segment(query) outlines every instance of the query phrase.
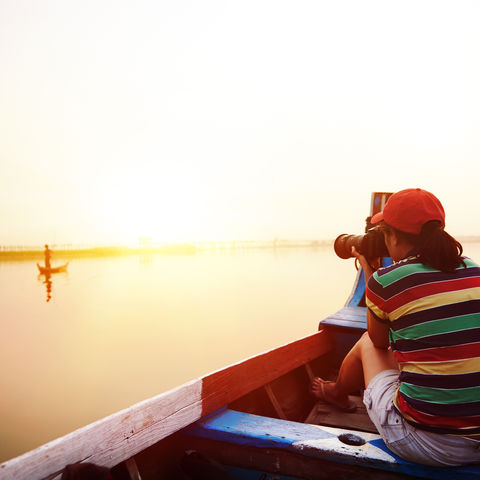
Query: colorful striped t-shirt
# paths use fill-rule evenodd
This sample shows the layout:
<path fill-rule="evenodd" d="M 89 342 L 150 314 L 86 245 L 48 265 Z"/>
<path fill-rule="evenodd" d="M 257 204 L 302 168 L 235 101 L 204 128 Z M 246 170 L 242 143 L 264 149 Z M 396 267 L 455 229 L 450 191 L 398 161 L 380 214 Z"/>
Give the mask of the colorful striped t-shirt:
<path fill-rule="evenodd" d="M 445 273 L 421 264 L 416 257 L 411 257 L 384 268 L 380 269 L 371 276 L 367 284 L 366 304 L 376 319 L 390 322 L 390 344 L 400 368 L 400 385 L 394 400 L 395 406 L 407 421 L 419 428 L 440 433 L 468 436 L 480 434 L 480 267 L 468 258 L 464 257 L 466 267 L 460 266 L 455 272 Z"/>

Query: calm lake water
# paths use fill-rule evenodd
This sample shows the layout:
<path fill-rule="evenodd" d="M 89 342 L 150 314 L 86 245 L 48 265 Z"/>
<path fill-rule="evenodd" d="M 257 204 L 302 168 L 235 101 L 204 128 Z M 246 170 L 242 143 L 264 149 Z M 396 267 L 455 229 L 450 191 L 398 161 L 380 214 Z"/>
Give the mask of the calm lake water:
<path fill-rule="evenodd" d="M 47 288 L 33 261 L 0 262 L 0 287 L 2 294 L 0 349 L 0 461 L 10 458 L 107 415 L 214 370 L 316 331 L 319 320 L 342 307 L 350 292 L 355 273 L 354 262 L 338 259 L 329 247 L 314 248 L 223 251 L 198 253 L 191 255 L 160 255 L 77 259 L 71 260 L 67 273 L 52 275 L 51 298 L 47 303 Z M 465 244 L 465 253 L 478 261 L 480 257 L 480 244 Z M 53 256 L 53 265 L 62 263 L 62 258 Z"/>

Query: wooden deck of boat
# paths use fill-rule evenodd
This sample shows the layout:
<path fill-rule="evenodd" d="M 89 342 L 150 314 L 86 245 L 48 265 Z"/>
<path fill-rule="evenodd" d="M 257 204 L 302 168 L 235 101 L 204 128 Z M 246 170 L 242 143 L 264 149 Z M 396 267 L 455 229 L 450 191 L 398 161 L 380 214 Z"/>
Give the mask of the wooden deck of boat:
<path fill-rule="evenodd" d="M 355 412 L 344 412 L 327 403 L 322 401 L 318 401 L 304 422 L 308 424 L 321 425 L 342 428 L 342 426 L 348 425 L 350 429 L 373 433 L 378 433 L 377 429 L 370 419 L 362 400 L 361 396 L 357 395 L 352 395 L 349 400 L 357 406 Z"/>

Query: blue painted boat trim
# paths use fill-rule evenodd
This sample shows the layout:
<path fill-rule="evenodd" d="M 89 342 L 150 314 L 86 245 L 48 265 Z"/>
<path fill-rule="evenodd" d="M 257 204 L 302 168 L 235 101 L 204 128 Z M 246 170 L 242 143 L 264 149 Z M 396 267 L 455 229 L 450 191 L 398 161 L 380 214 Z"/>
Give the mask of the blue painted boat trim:
<path fill-rule="evenodd" d="M 434 467 L 407 462 L 392 453 L 378 435 L 356 432 L 360 436 L 369 440 L 362 447 L 342 446 L 338 447 L 338 436 L 343 430 L 276 419 L 225 409 L 198 421 L 182 430 L 184 434 L 233 444 L 250 446 L 262 448 L 278 448 L 306 456 L 320 458 L 331 461 L 395 472 L 418 477 L 431 479 L 450 480 L 454 478 L 458 480 L 471 480 L 480 478 L 480 465 L 476 465 L 460 467 Z"/>
<path fill-rule="evenodd" d="M 359 305 L 362 300 L 365 293 L 365 281 L 363 271 L 360 267 L 357 273 L 352 293 L 345 306 L 350 306 L 355 307 Z"/>
<path fill-rule="evenodd" d="M 184 434 L 237 444 L 253 446 L 261 448 L 281 448 L 288 449 L 294 441 L 298 441 L 306 436 L 313 439 L 324 439 L 335 436 L 315 426 L 249 414 L 226 409 L 217 414 L 196 422 L 182 430 Z"/>
<path fill-rule="evenodd" d="M 268 479 L 275 480 L 301 480 L 297 477 L 294 477 L 281 475 L 277 474 L 273 474 L 266 476 L 264 472 L 252 470 L 243 469 L 238 467 L 226 466 L 227 472 L 231 474 L 232 478 L 236 480 L 263 480 L 261 479 L 268 480 Z"/>
<path fill-rule="evenodd" d="M 435 467 L 408 462 L 390 451 L 382 439 L 378 439 L 370 442 L 372 444 L 383 450 L 393 456 L 398 464 L 402 466 L 402 472 L 408 475 L 417 476 L 424 478 L 429 478 L 451 480 L 449 479 L 476 480 L 480 479 L 480 465 L 468 465 L 460 467 Z M 424 469 L 424 475 L 418 473 Z"/>
<path fill-rule="evenodd" d="M 360 267 L 357 273 L 352 293 L 346 303 L 345 307 L 321 321 L 320 325 L 330 325 L 360 330 L 366 330 L 366 307 L 358 306 L 362 301 L 365 294 L 365 283 L 363 271 Z M 392 264 L 392 260 L 389 256 L 382 258 L 382 266 L 385 267 Z"/>
<path fill-rule="evenodd" d="M 330 315 L 320 322 L 321 325 L 328 325 L 345 327 L 363 331 L 366 330 L 366 307 L 350 306 L 346 306 L 341 309 L 333 314 Z"/>
<path fill-rule="evenodd" d="M 359 268 L 350 297 L 347 300 L 345 306 L 357 306 L 361 303 L 363 298 L 365 294 L 365 288 L 366 288 L 363 270 Z M 393 263 L 391 257 L 382 257 L 382 267 L 386 267 L 391 265 Z"/>

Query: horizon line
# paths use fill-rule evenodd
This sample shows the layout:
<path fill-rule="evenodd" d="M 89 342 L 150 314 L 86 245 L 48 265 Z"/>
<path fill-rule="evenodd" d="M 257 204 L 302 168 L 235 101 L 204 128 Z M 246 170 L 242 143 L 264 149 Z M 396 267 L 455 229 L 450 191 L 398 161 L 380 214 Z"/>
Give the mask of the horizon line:
<path fill-rule="evenodd" d="M 272 239 L 260 239 L 202 240 L 156 241 L 149 237 L 140 237 L 135 243 L 105 242 L 83 242 L 79 243 L 67 242 L 48 242 L 40 244 L 0 244 L 0 251 L 43 251 L 45 245 L 49 245 L 49 247 L 64 250 L 80 250 L 91 249 L 114 248 L 137 249 L 160 248 L 168 246 L 187 246 L 185 245 L 204 247 L 216 245 L 229 245 L 252 244 L 265 245 L 270 244 L 278 246 L 292 244 L 305 244 L 330 243 L 334 241 L 336 237 L 310 238 L 282 238 L 276 237 Z M 467 242 L 476 241 L 480 241 L 480 235 L 463 235 L 456 237 L 457 240 Z"/>

